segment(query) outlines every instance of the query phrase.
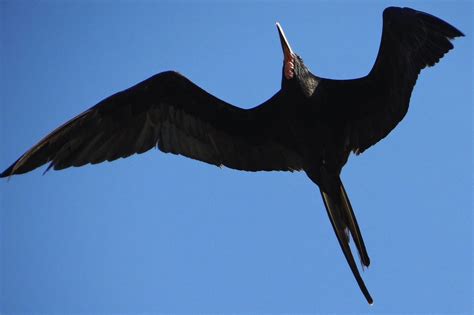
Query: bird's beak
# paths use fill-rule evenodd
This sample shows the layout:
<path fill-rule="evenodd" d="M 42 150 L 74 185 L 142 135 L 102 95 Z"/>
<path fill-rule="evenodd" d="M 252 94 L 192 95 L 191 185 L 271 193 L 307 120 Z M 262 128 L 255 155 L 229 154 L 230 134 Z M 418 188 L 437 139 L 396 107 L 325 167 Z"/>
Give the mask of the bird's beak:
<path fill-rule="evenodd" d="M 287 40 L 284 32 L 280 24 L 277 21 L 276 25 L 279 33 L 280 40 L 282 47 L 284 55 L 285 62 L 290 61 L 294 58 L 293 57 L 294 54 Z"/>

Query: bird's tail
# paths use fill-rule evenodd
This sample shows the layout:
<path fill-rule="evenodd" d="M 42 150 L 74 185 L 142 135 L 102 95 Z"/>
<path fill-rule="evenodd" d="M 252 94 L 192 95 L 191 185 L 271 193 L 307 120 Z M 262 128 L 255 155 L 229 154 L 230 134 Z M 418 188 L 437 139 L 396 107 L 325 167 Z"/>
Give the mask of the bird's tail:
<path fill-rule="evenodd" d="M 363 268 L 370 266 L 370 259 L 367 252 L 354 212 L 342 182 L 339 178 L 339 184 L 340 196 L 342 200 L 344 210 L 343 210 L 346 221 L 347 226 L 354 241 L 359 254 L 359 257 Z"/>
<path fill-rule="evenodd" d="M 370 266 L 370 261 L 360 230 L 355 215 L 348 197 L 341 180 L 338 176 L 332 176 L 323 170 L 317 181 L 310 173 L 307 173 L 310 178 L 318 184 L 328 215 L 344 255 L 357 282 L 362 292 L 371 305 L 373 300 L 368 291 L 358 269 L 350 248 L 349 241 L 351 236 L 354 241 L 355 245 L 359 254 L 360 260 L 363 268 Z"/>
<path fill-rule="evenodd" d="M 331 194 L 326 192 L 322 189 L 320 189 L 323 200 L 329 217 L 341 248 L 353 274 L 361 290 L 370 305 L 374 302 L 360 274 L 351 251 L 349 244 L 349 235 L 351 235 L 358 251 L 362 265 L 368 267 L 370 262 L 358 225 L 351 206 L 344 188 L 341 182 L 338 192 L 338 195 L 333 197 Z"/>

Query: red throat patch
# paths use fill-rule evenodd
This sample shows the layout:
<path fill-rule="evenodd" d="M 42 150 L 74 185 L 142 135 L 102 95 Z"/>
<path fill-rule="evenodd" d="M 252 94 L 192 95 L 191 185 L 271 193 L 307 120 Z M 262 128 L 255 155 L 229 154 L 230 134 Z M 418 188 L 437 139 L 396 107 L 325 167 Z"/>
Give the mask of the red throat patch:
<path fill-rule="evenodd" d="M 284 63 L 284 74 L 286 79 L 292 79 L 294 75 L 294 58 L 292 55 L 291 57 L 285 60 Z"/>

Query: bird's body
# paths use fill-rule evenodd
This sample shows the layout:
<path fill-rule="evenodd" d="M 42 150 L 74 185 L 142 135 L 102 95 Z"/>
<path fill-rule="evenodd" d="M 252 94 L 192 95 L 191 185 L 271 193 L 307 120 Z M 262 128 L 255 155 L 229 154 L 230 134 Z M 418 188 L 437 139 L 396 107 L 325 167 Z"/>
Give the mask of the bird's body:
<path fill-rule="evenodd" d="M 419 73 L 424 67 L 433 65 L 453 47 L 450 40 L 463 34 L 451 25 L 431 15 L 407 8 L 387 8 L 384 12 L 384 26 L 380 48 L 375 64 L 367 76 L 350 80 L 335 80 L 317 77 L 310 72 L 301 58 L 292 51 L 280 26 L 278 25 L 284 56 L 282 83 L 280 91 L 264 103 L 250 109 L 242 109 L 227 103 L 206 92 L 183 76 L 173 71 L 160 73 L 130 88 L 107 98 L 53 131 L 23 155 L 0 175 L 5 177 L 28 172 L 46 163 L 55 170 L 114 160 L 157 147 L 163 152 L 179 154 L 211 164 L 247 171 L 304 171 L 319 188 L 330 219 L 341 247 L 353 273 L 368 302 L 373 302 L 360 275 L 349 247 L 349 238 L 353 239 L 363 266 L 369 266 L 370 262 L 349 198 L 339 176 L 351 152 L 359 154 L 385 137 L 400 122 L 407 112 L 411 94 Z"/>

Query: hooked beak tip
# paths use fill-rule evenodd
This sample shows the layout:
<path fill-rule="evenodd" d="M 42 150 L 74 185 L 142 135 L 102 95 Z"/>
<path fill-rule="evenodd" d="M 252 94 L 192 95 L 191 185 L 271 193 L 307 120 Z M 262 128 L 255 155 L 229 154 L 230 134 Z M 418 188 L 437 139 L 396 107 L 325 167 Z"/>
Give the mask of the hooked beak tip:
<path fill-rule="evenodd" d="M 293 54 L 293 52 L 290 45 L 289 44 L 282 27 L 281 26 L 279 22 L 276 22 L 276 26 L 279 34 L 280 40 L 285 57 L 286 60 L 290 59 Z"/>

